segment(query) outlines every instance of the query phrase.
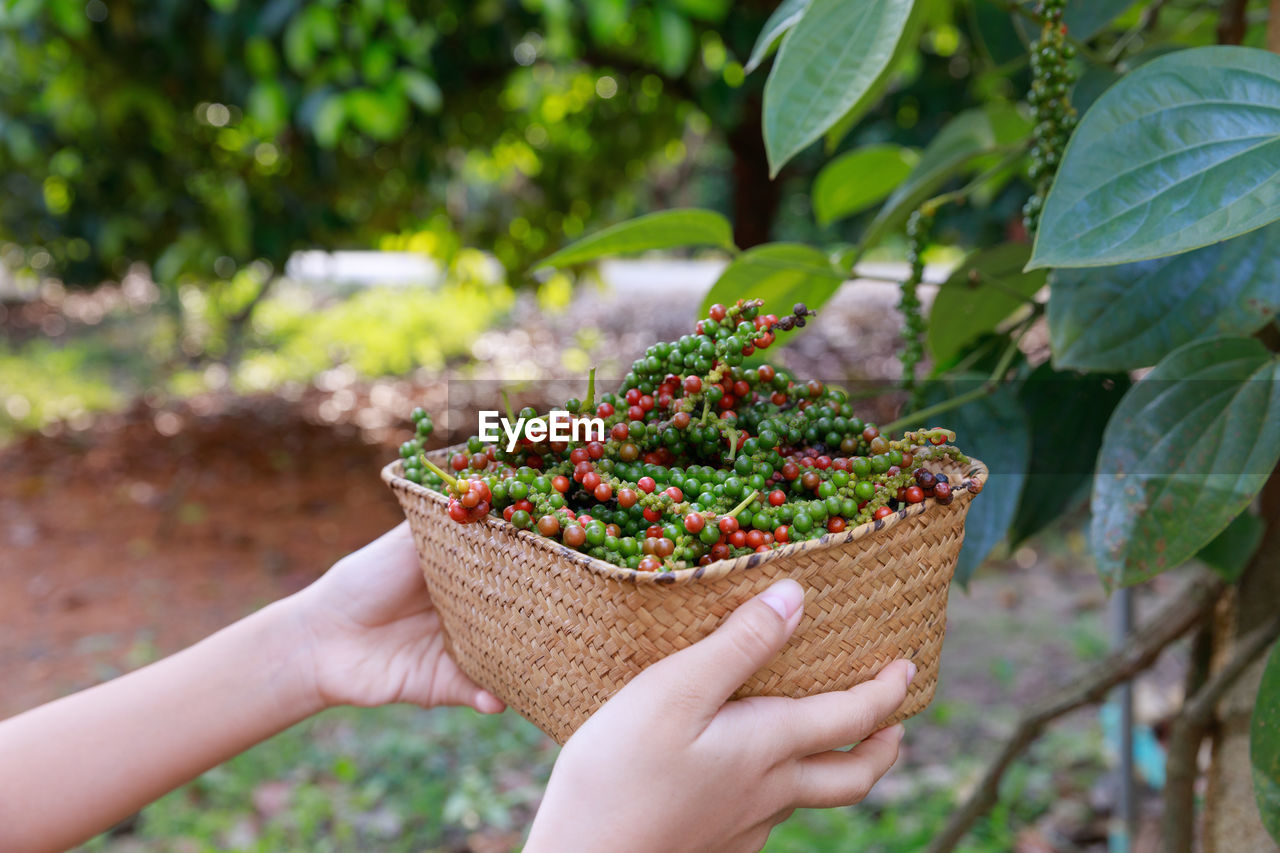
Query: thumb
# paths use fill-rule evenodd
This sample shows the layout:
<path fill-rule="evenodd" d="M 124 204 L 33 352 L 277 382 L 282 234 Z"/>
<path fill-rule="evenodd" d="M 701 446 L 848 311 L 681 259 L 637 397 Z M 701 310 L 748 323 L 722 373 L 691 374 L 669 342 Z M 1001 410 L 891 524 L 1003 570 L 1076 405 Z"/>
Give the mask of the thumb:
<path fill-rule="evenodd" d="M 802 614 L 804 590 L 795 580 L 783 579 L 742 605 L 710 636 L 663 661 L 664 676 L 677 682 L 682 689 L 704 700 L 708 715 L 713 715 L 737 688 L 762 667 L 774 658 L 796 629 Z"/>

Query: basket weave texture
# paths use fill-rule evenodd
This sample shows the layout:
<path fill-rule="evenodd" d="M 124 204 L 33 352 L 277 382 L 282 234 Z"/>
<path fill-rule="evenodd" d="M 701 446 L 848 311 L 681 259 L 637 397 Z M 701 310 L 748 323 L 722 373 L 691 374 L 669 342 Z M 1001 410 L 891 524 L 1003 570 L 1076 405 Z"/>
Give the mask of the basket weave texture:
<path fill-rule="evenodd" d="M 887 725 L 919 713 L 931 701 L 937 682 L 949 586 L 962 542 L 968 504 L 987 479 L 986 467 L 976 460 L 962 467 L 948 460 L 931 460 L 925 466 L 950 478 L 955 499 L 946 507 L 929 498 L 878 521 L 774 550 L 669 573 L 638 572 L 598 560 L 491 516 L 474 524 L 458 524 L 446 516 L 447 498 L 403 478 L 399 460 L 381 471 L 409 519 L 428 589 L 442 620 L 447 647 L 463 671 L 561 744 L 601 705 L 642 669 L 708 635 L 738 606 L 782 577 L 792 577 L 805 588 L 804 614 L 797 630 L 779 655 L 744 684 L 734 697 L 765 695 L 801 696 L 848 688 L 874 677 L 888 662 L 905 656 L 920 668 L 905 701 Z M 457 447 L 430 454 L 441 464 Z"/>

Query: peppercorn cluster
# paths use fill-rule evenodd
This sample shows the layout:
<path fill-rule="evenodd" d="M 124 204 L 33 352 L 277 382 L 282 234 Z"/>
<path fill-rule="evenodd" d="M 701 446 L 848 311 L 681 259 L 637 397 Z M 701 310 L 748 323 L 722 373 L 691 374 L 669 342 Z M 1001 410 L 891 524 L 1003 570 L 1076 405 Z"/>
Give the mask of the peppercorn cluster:
<path fill-rule="evenodd" d="M 910 267 L 908 276 L 902 283 L 898 308 L 902 316 L 903 323 L 901 332 L 903 343 L 900 359 L 902 371 L 901 385 L 905 390 L 914 391 L 916 386 L 916 368 L 923 355 L 923 339 L 925 324 L 918 295 L 918 286 L 923 281 L 924 269 L 923 252 L 931 230 L 934 217 L 933 211 L 922 208 L 913 212 L 907 221 L 907 260 Z"/>
<path fill-rule="evenodd" d="M 575 417 L 600 417 L 607 431 L 604 439 L 579 443 L 521 438 L 512 452 L 474 436 L 441 468 L 424 456 L 421 445 L 432 433 L 431 418 L 422 409 L 414 410 L 415 437 L 401 447 L 406 478 L 449 495 L 449 516 L 465 524 L 495 512 L 519 529 L 535 532 L 603 560 L 644 571 L 666 571 L 736 557 L 841 531 L 931 497 L 943 504 L 951 502 L 951 483 L 921 468 L 924 459 L 944 456 L 963 461 L 950 431 L 938 428 L 914 431 L 892 440 L 854 414 L 846 393 L 815 380 L 800 382 L 766 362 L 747 367 L 744 360 L 774 344 L 777 334 L 804 325 L 811 312 L 800 303 L 785 317 L 762 313 L 760 300 L 741 300 L 733 306 L 713 305 L 691 334 L 652 345 L 632 366 L 618 390 L 595 400 L 593 382 L 585 400 L 568 400 L 563 408 Z M 537 417 L 528 407 L 520 416 Z"/>
<path fill-rule="evenodd" d="M 1028 233 L 1035 234 L 1043 205 L 1071 133 L 1077 122 L 1077 115 L 1069 100 L 1075 73 L 1069 61 L 1075 56 L 1075 49 L 1067 40 L 1067 28 L 1063 19 L 1066 0 L 1041 0 L 1037 11 L 1043 22 L 1040 37 L 1030 45 L 1030 63 L 1033 81 L 1027 98 L 1034 112 L 1032 159 L 1028 175 L 1036 189 L 1023 208 L 1023 221 Z"/>

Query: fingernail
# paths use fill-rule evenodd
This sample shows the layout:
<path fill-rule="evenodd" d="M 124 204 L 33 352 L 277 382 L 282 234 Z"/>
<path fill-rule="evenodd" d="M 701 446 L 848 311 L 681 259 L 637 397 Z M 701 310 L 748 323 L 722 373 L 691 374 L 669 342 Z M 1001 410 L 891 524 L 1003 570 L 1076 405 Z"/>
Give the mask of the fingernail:
<path fill-rule="evenodd" d="M 802 588 L 795 580 L 785 579 L 776 583 L 760 595 L 760 599 L 778 614 L 781 619 L 787 620 L 802 606 L 804 593 Z"/>
<path fill-rule="evenodd" d="M 895 739 L 900 742 L 905 737 L 905 727 L 900 723 L 893 726 Z"/>
<path fill-rule="evenodd" d="M 907 684 L 910 685 L 916 676 L 918 671 L 917 667 L 913 662 L 907 661 Z"/>

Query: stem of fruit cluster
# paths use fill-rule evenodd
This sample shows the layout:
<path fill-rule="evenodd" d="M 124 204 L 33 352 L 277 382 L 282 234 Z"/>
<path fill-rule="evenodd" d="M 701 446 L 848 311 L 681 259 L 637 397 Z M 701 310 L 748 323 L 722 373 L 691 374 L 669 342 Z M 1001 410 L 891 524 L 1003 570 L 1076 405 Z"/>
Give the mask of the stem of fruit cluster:
<path fill-rule="evenodd" d="M 955 190 L 935 196 L 927 200 L 920 205 L 920 209 L 933 211 L 945 204 L 964 199 L 983 184 L 1017 162 L 1026 152 L 1027 145 L 1024 141 L 995 149 L 995 153 L 1006 152 L 1006 156 L 994 166 L 981 173 L 965 185 Z"/>
<path fill-rule="evenodd" d="M 739 513 L 753 502 L 759 495 L 759 490 L 754 490 L 727 514 L 726 512 L 727 517 L 736 517 Z"/>
<path fill-rule="evenodd" d="M 426 457 L 425 453 L 418 455 L 423 464 L 431 471 L 441 478 L 452 490 L 457 491 L 459 482 L 457 478 L 442 469 Z"/>
<path fill-rule="evenodd" d="M 738 447 L 738 431 L 731 425 L 727 427 L 730 446 L 729 461 L 732 462 L 736 460 L 736 454 Z"/>
<path fill-rule="evenodd" d="M 596 368 L 592 367 L 589 372 L 588 386 L 586 398 L 579 411 L 579 414 L 590 414 L 595 408 L 595 380 Z"/>
<path fill-rule="evenodd" d="M 979 386 L 957 396 L 901 417 L 880 427 L 881 433 L 893 433 L 913 424 L 953 410 L 994 393 L 1017 353 L 1020 342 L 1039 312 L 1033 312 L 1010 340 L 997 365 L 988 378 Z"/>
<path fill-rule="evenodd" d="M 500 389 L 500 394 L 504 402 L 504 405 L 509 423 L 517 423 L 510 400 L 506 389 Z"/>

